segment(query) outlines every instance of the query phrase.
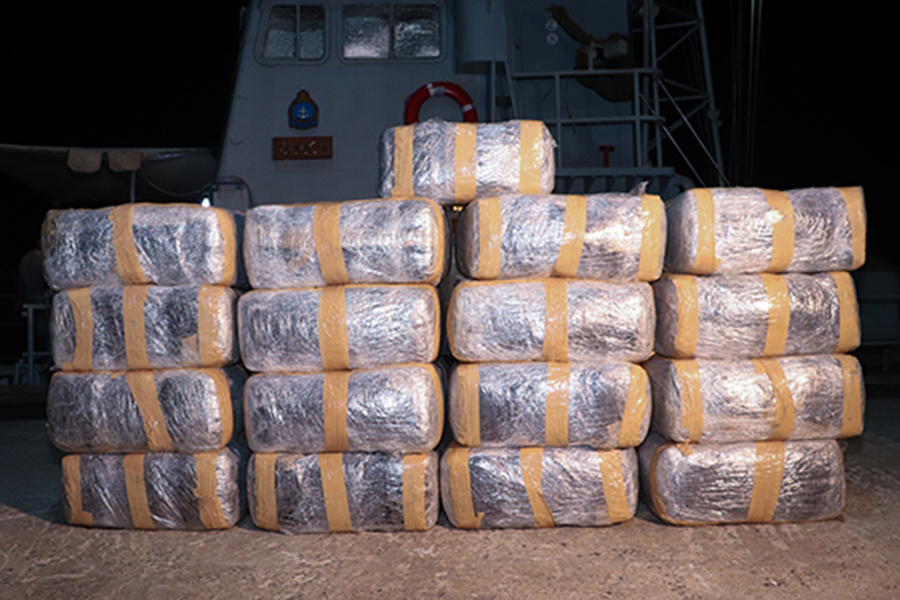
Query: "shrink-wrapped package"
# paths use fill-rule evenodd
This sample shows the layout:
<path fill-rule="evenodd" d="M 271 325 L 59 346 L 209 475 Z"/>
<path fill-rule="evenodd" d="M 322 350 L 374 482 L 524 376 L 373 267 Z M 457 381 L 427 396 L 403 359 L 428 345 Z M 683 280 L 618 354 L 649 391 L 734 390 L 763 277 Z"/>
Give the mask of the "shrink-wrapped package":
<path fill-rule="evenodd" d="M 667 523 L 681 525 L 737 523 L 804 522 L 836 518 L 844 511 L 846 491 L 843 458 L 838 442 L 834 440 L 804 440 L 749 442 L 726 444 L 678 444 L 666 441 L 652 432 L 640 449 L 641 485 L 645 500 L 655 514 Z"/>
<path fill-rule="evenodd" d="M 583 446 L 606 449 L 637 446 L 645 438 L 650 423 L 651 407 L 650 387 L 646 373 L 640 366 L 622 362 L 599 363 L 595 364 L 521 362 L 517 363 L 492 363 L 458 364 L 451 375 L 448 418 L 456 441 L 465 446 Z"/>
<path fill-rule="evenodd" d="M 233 432 L 242 430 L 242 411 L 243 385 L 246 377 L 239 367 L 223 369 L 185 369 L 115 372 L 56 372 L 50 380 L 47 404 L 48 433 L 51 442 L 65 452 L 92 453 L 174 452 L 193 453 L 219 450 L 231 441 Z"/>
<path fill-rule="evenodd" d="M 549 194 L 555 185 L 554 139 L 541 121 L 516 120 L 498 123 L 455 123 L 432 119 L 422 123 L 386 129 L 380 138 L 380 197 L 402 197 L 421 196 L 430 198 L 441 204 L 464 204 L 476 198 L 509 194 Z"/>
<path fill-rule="evenodd" d="M 101 285 L 157 284 L 169 286 L 211 284 L 230 286 L 239 283 L 242 278 L 240 243 L 242 220 L 224 209 L 180 204 L 126 204 L 121 206 L 99 209 L 50 210 L 45 218 L 42 231 L 42 247 L 48 284 L 56 290 Z"/>
<path fill-rule="evenodd" d="M 663 355 L 676 358 L 715 358 L 768 357 L 784 355 L 842 353 L 855 349 L 859 344 L 859 322 L 855 291 L 851 277 L 846 271 L 828 273 L 775 275 L 771 274 L 697 277 L 689 275 L 670 275 L 653 284 L 657 312 L 656 351 Z"/>
<path fill-rule="evenodd" d="M 239 334 L 244 365 L 251 371 L 293 371 L 300 372 L 357 369 L 396 364 L 433 361 L 437 356 L 440 330 L 438 298 L 434 286 L 420 285 L 354 285 L 268 291 L 251 291 L 241 297 L 239 304 Z"/>
<path fill-rule="evenodd" d="M 72 454 L 64 457 L 62 463 L 64 493 L 63 504 L 67 520 L 74 525 L 117 528 L 198 530 L 230 528 L 241 519 L 241 498 L 239 482 L 239 459 L 230 448 L 215 452 L 187 454 L 171 452 L 138 454 Z"/>
<path fill-rule="evenodd" d="M 784 192 L 750 188 L 718 188 L 689 190 L 667 203 L 668 241 L 665 266 L 669 272 L 700 274 L 727 274 L 773 272 L 812 272 L 857 269 L 865 262 L 866 218 L 862 189 L 858 187 L 841 188 L 827 187 L 800 189 Z"/>
<path fill-rule="evenodd" d="M 138 370 L 190 367 L 219 367 L 235 362 L 238 356 L 234 323 L 235 293 L 231 288 L 218 286 L 183 286 L 167 287 L 151 286 L 100 286 L 63 291 L 54 296 L 52 306 L 53 357 L 57 367 L 67 371 Z"/>
<path fill-rule="evenodd" d="M 247 437 L 250 448 L 256 452 L 274 452 L 309 453 L 347 451 L 352 452 L 427 452 L 436 446 L 442 433 L 444 405 L 440 378 L 434 366 L 429 364 L 415 364 L 351 371 L 332 371 L 311 374 L 263 373 L 252 376 L 246 383 Z"/>
<path fill-rule="evenodd" d="M 466 362 L 506 361 L 549 361 L 553 362 L 615 360 L 639 362 L 652 355 L 655 318 L 652 289 L 648 283 L 617 284 L 593 281 L 549 278 L 542 280 L 518 280 L 499 282 L 465 282 L 455 288 L 450 303 L 448 319 L 448 340 L 452 353 L 458 360 Z"/>
<path fill-rule="evenodd" d="M 453 443 L 441 459 L 441 483 L 442 505 L 452 525 L 464 529 L 519 528 L 538 528 L 568 525 L 577 526 L 599 526 L 613 524 L 631 519 L 635 514 L 638 498 L 638 461 L 635 449 L 611 450 L 596 450 L 580 447 L 558 448 L 466 448 Z"/>
<path fill-rule="evenodd" d="M 436 283 L 442 275 L 447 261 L 445 217 L 442 209 L 432 201 L 424 198 L 386 199 L 286 206 L 272 205 L 255 207 L 248 212 L 246 220 L 246 237 L 244 249 L 249 280 L 254 288 L 265 289 L 318 286 L 351 283 Z"/>
<path fill-rule="evenodd" d="M 659 196 L 618 193 L 610 193 L 586 196 L 540 195 L 515 195 L 478 199 L 466 207 L 457 225 L 457 259 L 461 273 L 475 279 L 543 278 L 553 276 L 621 282 L 651 281 L 659 278 L 663 264 L 666 229 L 664 208 Z"/>
<path fill-rule="evenodd" d="M 865 395 L 860 366 L 854 357 L 844 354 L 753 359 L 717 360 L 669 359 L 656 356 L 645 364 L 653 390 L 653 429 L 672 441 L 710 443 L 796 439 L 819 439 L 851 437 L 862 433 Z"/>
<path fill-rule="evenodd" d="M 439 503 L 438 476 L 438 459 L 435 451 L 421 454 L 351 453 L 291 454 L 257 453 L 250 460 L 248 472 L 248 496 L 251 515 L 256 527 L 290 534 L 361 531 L 425 531 L 437 522 Z"/>

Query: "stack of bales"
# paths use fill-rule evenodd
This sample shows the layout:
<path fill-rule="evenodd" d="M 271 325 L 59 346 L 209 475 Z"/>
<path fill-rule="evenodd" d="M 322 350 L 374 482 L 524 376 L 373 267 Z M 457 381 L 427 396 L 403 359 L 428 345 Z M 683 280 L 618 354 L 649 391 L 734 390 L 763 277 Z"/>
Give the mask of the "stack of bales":
<path fill-rule="evenodd" d="M 669 229 L 666 268 L 673 274 L 654 284 L 658 318 L 656 348 L 659 354 L 646 365 L 653 389 L 653 432 L 640 451 L 642 484 L 654 513 L 674 524 L 796 522 L 838 517 L 845 505 L 845 480 L 841 451 L 835 439 L 861 434 L 864 394 L 860 366 L 855 358 L 846 354 L 860 343 L 855 291 L 848 271 L 862 266 L 865 254 L 865 212 L 860 188 L 816 188 L 779 192 L 752 188 L 691 190 L 672 200 L 667 208 Z"/>
<path fill-rule="evenodd" d="M 42 238 L 48 284 L 57 291 L 52 303 L 53 358 L 58 371 L 52 376 L 48 397 L 49 436 L 53 444 L 70 454 L 63 458 L 64 506 L 69 523 L 88 526 L 151 529 L 222 529 L 234 525 L 242 515 L 238 456 L 227 447 L 241 422 L 238 409 L 244 377 L 239 367 L 228 367 L 238 358 L 233 314 L 236 296 L 230 286 L 238 283 L 238 241 L 234 216 L 226 211 L 191 205 L 132 204 L 97 210 L 50 211 L 45 219 Z"/>
<path fill-rule="evenodd" d="M 436 523 L 439 505 L 437 445 L 443 428 L 443 393 L 440 378 L 432 363 L 437 357 L 440 332 L 440 310 L 435 287 L 446 267 L 447 246 L 445 218 L 440 206 L 422 197 L 284 206 L 259 206 L 247 214 L 245 255 L 252 290 L 239 301 L 239 331 L 244 364 L 253 374 L 244 389 L 248 445 L 254 452 L 247 475 L 251 517 L 259 528 L 290 533 L 378 530 L 426 530 Z"/>

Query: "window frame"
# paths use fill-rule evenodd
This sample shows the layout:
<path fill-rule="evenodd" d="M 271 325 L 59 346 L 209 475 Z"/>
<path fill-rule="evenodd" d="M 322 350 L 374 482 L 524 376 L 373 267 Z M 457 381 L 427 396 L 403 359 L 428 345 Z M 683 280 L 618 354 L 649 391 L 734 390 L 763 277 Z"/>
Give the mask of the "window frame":
<path fill-rule="evenodd" d="M 334 38 L 338 46 L 335 51 L 336 56 L 343 64 L 360 65 L 368 64 L 389 65 L 396 64 L 407 65 L 436 63 L 445 59 L 447 55 L 447 18 L 448 20 L 446 5 L 444 0 L 343 0 L 335 8 L 337 13 L 334 19 L 336 32 Z M 352 5 L 375 4 L 389 4 L 390 16 L 389 31 L 390 37 L 388 58 L 349 58 L 344 55 L 344 22 L 343 15 L 345 6 Z M 439 33 L 439 52 L 437 56 L 421 58 L 398 58 L 394 57 L 395 49 L 395 31 L 394 8 L 398 5 L 409 5 L 412 4 L 429 4 L 437 7 L 438 11 Z"/>
<path fill-rule="evenodd" d="M 314 1 L 300 0 L 267 0 L 260 11 L 260 21 L 258 25 L 254 51 L 255 60 L 259 63 L 266 66 L 315 66 L 323 64 L 330 58 L 331 42 L 333 37 L 331 24 L 333 20 L 330 15 L 330 4 L 325 0 Z M 295 56 L 282 58 L 267 57 L 264 55 L 266 38 L 271 13 L 274 7 L 283 5 L 296 7 L 296 21 Z M 299 58 L 300 50 L 300 14 L 302 6 L 317 6 L 323 9 L 323 57 L 315 59 L 303 59 Z"/>

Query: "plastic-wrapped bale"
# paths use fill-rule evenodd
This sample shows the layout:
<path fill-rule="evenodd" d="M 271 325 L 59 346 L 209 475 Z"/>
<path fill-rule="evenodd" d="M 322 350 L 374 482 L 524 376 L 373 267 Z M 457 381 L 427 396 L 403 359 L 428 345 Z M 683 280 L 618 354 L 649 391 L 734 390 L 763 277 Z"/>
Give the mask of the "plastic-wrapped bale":
<path fill-rule="evenodd" d="M 432 118 L 426 122 L 387 129 L 380 138 L 380 197 L 402 197 L 421 196 L 430 198 L 441 204 L 464 204 L 476 198 L 513 194 L 549 194 L 555 186 L 555 142 L 545 125 L 539 121 L 516 120 L 498 123 L 454 123 Z"/>
<path fill-rule="evenodd" d="M 846 490 L 843 458 L 838 442 L 834 440 L 806 440 L 747 442 L 727 444 L 678 444 L 666 441 L 652 432 L 639 450 L 641 469 L 641 487 L 648 505 L 659 518 L 668 523 L 678 525 L 700 525 L 705 524 L 802 522 L 837 518 L 845 507 Z"/>
<path fill-rule="evenodd" d="M 689 190 L 667 203 L 668 241 L 665 266 L 669 272 L 700 274 L 727 274 L 773 272 L 813 272 L 857 269 L 865 262 L 866 220 L 862 189 L 858 187 L 842 188 L 828 187 L 800 189 L 784 192 L 752 188 L 718 188 Z"/>
<path fill-rule="evenodd" d="M 248 444 L 256 452 L 282 452 L 301 453 L 338 452 L 427 452 L 436 446 L 442 433 L 444 405 L 440 377 L 432 364 L 417 364 L 352 371 L 332 371 L 310 374 L 256 374 L 248 380 L 245 391 Z"/>
<path fill-rule="evenodd" d="M 609 193 L 589 196 L 523 195 L 479 199 L 467 206 L 457 225 L 457 258 L 460 270 L 469 277 L 480 280 L 548 277 L 552 276 L 620 282 L 651 281 L 659 278 L 663 264 L 666 229 L 664 208 L 659 196 Z"/>
<path fill-rule="evenodd" d="M 250 513 L 256 527 L 290 534 L 362 531 L 424 531 L 433 527 L 437 520 L 439 507 L 438 458 L 435 452 L 415 454 L 355 453 L 289 454 L 256 453 L 251 459 L 248 471 L 248 492 Z"/>
<path fill-rule="evenodd" d="M 57 367 L 67 371 L 139 370 L 193 367 L 219 367 L 235 362 L 238 353 L 234 321 L 236 294 L 231 288 L 218 286 L 180 286 L 168 287 L 152 286 L 102 286 L 75 289 L 57 293 L 52 302 L 53 357 Z"/>
<path fill-rule="evenodd" d="M 49 285 L 56 290 L 101 285 L 157 284 L 169 286 L 211 284 L 228 286 L 238 284 L 243 277 L 239 245 L 242 225 L 241 217 L 219 208 L 208 208 L 197 205 L 165 204 L 128 204 L 108 208 L 88 210 L 49 210 L 43 225 L 42 244 L 46 273 Z"/>
<path fill-rule="evenodd" d="M 756 359 L 714 360 L 668 359 L 656 356 L 645 364 L 653 389 L 653 429 L 670 440 L 680 442 L 715 443 L 796 439 L 821 439 L 850 437 L 862 434 L 865 397 L 860 365 L 851 355 L 839 354 Z"/>
<path fill-rule="evenodd" d="M 466 362 L 509 361 L 547 361 L 554 362 L 614 360 L 641 362 L 652 355 L 655 320 L 653 293 L 648 283 L 629 283 L 619 284 L 582 280 L 549 279 L 541 280 L 519 280 L 499 282 L 465 282 L 456 287 L 451 298 L 448 319 L 448 340 L 452 353 L 458 360 Z"/>
<path fill-rule="evenodd" d="M 243 423 L 241 407 L 246 376 L 239 367 L 223 369 L 199 369 L 111 372 L 56 372 L 50 380 L 47 405 L 48 432 L 51 443 L 65 452 L 88 453 L 179 452 L 186 453 L 217 451 L 229 443 L 235 430 L 240 431 Z"/>
<path fill-rule="evenodd" d="M 239 334 L 244 365 L 251 371 L 287 371 L 306 372 L 371 368 L 404 363 L 431 362 L 437 358 L 440 331 L 438 298 L 434 286 L 421 285 L 355 285 L 269 291 L 252 291 L 242 296 L 239 302 Z"/>
<path fill-rule="evenodd" d="M 451 375 L 448 416 L 456 441 L 465 446 L 583 446 L 606 449 L 637 446 L 645 438 L 650 423 L 651 405 L 650 388 L 646 372 L 638 365 L 614 362 L 594 364 L 525 362 L 458 364 Z"/>
<path fill-rule="evenodd" d="M 631 519 L 635 515 L 638 499 L 638 460 L 634 448 L 618 450 L 596 450 L 580 447 L 558 448 L 466 448 L 453 443 L 441 460 L 441 481 L 442 505 L 452 525 L 464 529 L 516 528 L 538 528 L 569 525 L 574 526 L 597 526 L 610 525 Z"/>
<path fill-rule="evenodd" d="M 73 525 L 116 528 L 198 530 L 209 529 L 224 529 L 234 526 L 241 518 L 241 497 L 239 481 L 240 460 L 230 448 L 215 452 L 187 454 L 171 452 L 138 454 L 72 454 L 64 457 L 62 463 L 64 492 L 63 502 L 66 519 Z"/>
<path fill-rule="evenodd" d="M 252 287 L 260 289 L 319 286 L 352 283 L 436 283 L 442 275 L 447 261 L 445 217 L 442 209 L 432 201 L 424 198 L 398 200 L 372 200 L 287 206 L 273 205 L 253 208 L 247 213 L 245 251 L 248 275 Z"/>
<path fill-rule="evenodd" d="M 859 346 L 859 321 L 854 284 L 848 272 L 776 275 L 772 274 L 698 277 L 689 275 L 670 275 L 653 284 L 657 312 L 656 351 L 665 356 L 677 358 L 719 358 L 723 359 L 806 354 L 846 353 Z"/>

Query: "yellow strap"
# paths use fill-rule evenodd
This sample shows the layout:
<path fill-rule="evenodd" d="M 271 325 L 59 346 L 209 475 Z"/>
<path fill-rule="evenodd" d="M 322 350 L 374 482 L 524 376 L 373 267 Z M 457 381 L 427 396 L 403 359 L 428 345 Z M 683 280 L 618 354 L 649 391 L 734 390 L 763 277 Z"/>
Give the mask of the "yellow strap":
<path fill-rule="evenodd" d="M 413 182 L 413 153 L 414 125 L 394 127 L 394 183 L 391 194 L 392 197 L 414 197 Z"/>
<path fill-rule="evenodd" d="M 216 368 L 209 368 L 207 369 L 199 369 L 199 371 L 212 379 L 215 389 L 219 408 L 219 412 L 222 425 L 222 433 L 220 449 L 230 442 L 234 431 L 234 423 L 233 404 L 229 382 L 224 372 Z"/>
<path fill-rule="evenodd" d="M 326 448 L 330 452 L 342 452 L 349 451 L 347 425 L 347 411 L 350 371 L 329 371 L 324 373 L 323 395 L 324 428 Z"/>
<path fill-rule="evenodd" d="M 126 204 L 110 208 L 109 219 L 113 225 L 113 244 L 117 268 L 122 283 L 126 285 L 139 284 L 144 284 L 148 282 L 138 259 L 133 232 L 133 216 L 136 204 Z"/>
<path fill-rule="evenodd" d="M 63 362 L 61 366 L 64 371 L 91 371 L 93 350 L 93 318 L 90 288 L 80 288 L 67 291 L 72 311 L 75 328 L 75 348 L 72 362 Z"/>
<path fill-rule="evenodd" d="M 219 339 L 220 329 L 223 325 L 221 316 L 223 305 L 223 295 L 225 288 L 218 286 L 205 285 L 199 287 L 198 298 L 198 342 L 201 365 L 208 367 L 220 366 L 228 362 L 224 354 Z"/>
<path fill-rule="evenodd" d="M 860 343 L 857 306 L 854 284 L 849 273 L 844 271 L 829 272 L 837 287 L 839 317 L 839 338 L 834 353 L 846 353 L 858 347 Z"/>
<path fill-rule="evenodd" d="M 200 519 L 206 529 L 224 529 L 229 527 L 218 493 L 217 468 L 218 452 L 205 452 L 193 454 L 195 460 L 197 481 L 197 486 L 193 492 L 198 501 Z"/>
<path fill-rule="evenodd" d="M 678 386 L 681 408 L 681 426 L 688 431 L 688 441 L 695 442 L 700 441 L 703 430 L 703 403 L 701 389 L 701 378 L 698 361 L 694 360 L 674 360 L 679 385 Z"/>
<path fill-rule="evenodd" d="M 783 475 L 785 460 L 785 446 L 783 442 L 778 441 L 756 442 L 756 456 L 753 487 L 746 522 L 751 523 L 771 523 L 777 506 Z"/>
<path fill-rule="evenodd" d="M 144 454 L 136 453 L 124 456 L 122 465 L 124 470 L 127 498 L 133 526 L 137 529 L 154 529 L 154 523 L 150 512 L 146 489 L 144 474 Z"/>
<path fill-rule="evenodd" d="M 767 271 L 771 273 L 783 272 L 787 270 L 792 261 L 794 249 L 794 242 L 795 230 L 793 208 L 789 196 L 785 192 L 770 190 L 762 190 L 771 209 L 771 219 L 773 241 L 772 246 L 772 255 Z"/>
<path fill-rule="evenodd" d="M 568 363 L 559 363 L 549 362 L 547 366 L 547 393 L 545 415 L 545 436 L 544 445 L 549 446 L 569 446 L 568 420 L 570 367 Z"/>
<path fill-rule="evenodd" d="M 768 358 L 764 359 L 751 359 L 757 373 L 768 377 L 772 383 L 775 406 L 775 414 L 773 428 L 769 440 L 785 440 L 790 438 L 794 426 L 795 410 L 793 398 L 784 373 L 779 362 L 775 359 Z"/>
<path fill-rule="evenodd" d="M 81 459 L 81 455 L 65 455 L 62 460 L 62 468 L 64 476 L 64 483 L 66 498 L 69 508 L 69 522 L 74 525 L 92 526 L 92 514 L 83 510 L 82 500 L 80 467 Z"/>
<path fill-rule="evenodd" d="M 123 320 L 126 360 L 129 369 L 138 370 L 147 370 L 151 368 L 147 352 L 147 345 L 145 331 L 145 307 L 149 286 L 144 285 L 140 286 L 128 286 L 123 289 L 122 305 L 123 309 Z"/>
<path fill-rule="evenodd" d="M 477 124 L 471 123 L 455 123 L 454 170 L 454 199 L 459 200 L 473 200 L 476 196 L 476 180 L 477 163 L 476 158 Z"/>
<path fill-rule="evenodd" d="M 583 248 L 586 225 L 587 201 L 585 196 L 567 195 L 563 229 L 559 252 L 552 276 L 574 278 L 577 273 Z"/>
<path fill-rule="evenodd" d="M 853 251 L 853 259 L 850 270 L 855 270 L 864 264 L 866 256 L 866 216 L 863 199 L 862 189 L 858 187 L 850 187 L 846 188 L 837 188 L 844 200 L 849 220 Z"/>
<path fill-rule="evenodd" d="M 475 514 L 472 494 L 469 467 L 469 448 L 453 443 L 447 450 L 446 458 L 449 472 L 450 493 L 452 508 L 456 521 L 455 525 L 461 529 L 479 529 L 484 513 Z"/>
<path fill-rule="evenodd" d="M 425 478 L 428 454 L 407 454 L 403 456 L 402 500 L 403 504 L 404 527 L 405 531 L 427 531 L 425 496 Z"/>
<path fill-rule="evenodd" d="M 352 532 L 352 527 L 343 468 L 343 455 L 339 453 L 320 453 L 318 457 L 328 524 L 330 532 Z"/>
<path fill-rule="evenodd" d="M 313 222 L 313 235 L 315 248 L 322 277 L 327 285 L 338 285 L 348 283 L 349 279 L 346 270 L 341 238 L 340 219 L 341 203 L 337 202 L 316 204 L 314 209 Z"/>
<path fill-rule="evenodd" d="M 629 520 L 632 516 L 629 506 L 626 492 L 621 454 L 621 450 L 611 450 L 609 451 L 598 451 L 602 485 L 610 523 L 613 524 Z"/>
<path fill-rule="evenodd" d="M 663 224 L 663 204 L 659 196 L 653 195 L 642 195 L 642 228 L 641 247 L 637 277 L 637 281 L 647 282 L 659 279 L 663 260 L 662 244 Z"/>
<path fill-rule="evenodd" d="M 768 302 L 768 317 L 765 344 L 763 351 L 763 357 L 783 356 L 785 352 L 791 311 L 789 293 L 786 280 L 782 276 L 766 273 L 761 273 L 760 277 L 764 286 Z"/>
<path fill-rule="evenodd" d="M 127 371 L 125 375 L 129 388 L 140 413 L 148 445 L 148 449 L 152 452 L 174 452 L 175 448 L 168 431 L 158 397 L 155 379 L 153 371 Z"/>
<path fill-rule="evenodd" d="M 568 315 L 567 282 L 562 279 L 544 279 L 545 295 L 545 325 L 542 352 L 542 359 L 547 361 L 568 362 Z"/>
<path fill-rule="evenodd" d="M 520 160 L 519 183 L 519 194 L 541 194 L 541 169 L 543 154 L 542 121 L 528 121 L 522 120 L 520 127 Z"/>
<path fill-rule="evenodd" d="M 551 512 L 542 491 L 542 469 L 543 447 L 522 447 L 520 451 L 520 465 L 524 483 L 534 518 L 536 528 L 554 527 L 555 523 Z"/>
<path fill-rule="evenodd" d="M 631 365 L 629 381 L 617 446 L 621 448 L 638 446 L 641 442 L 641 428 L 644 416 L 649 406 L 650 399 L 648 395 L 648 377 L 646 371 L 638 365 Z"/>
<path fill-rule="evenodd" d="M 842 424 L 839 438 L 853 437 L 862 433 L 863 429 L 861 384 L 858 360 L 851 355 L 839 354 L 835 356 L 841 364 L 843 379 L 843 401 Z"/>
<path fill-rule="evenodd" d="M 459 412 L 457 438 L 459 443 L 468 446 L 480 446 L 480 407 L 479 384 L 479 364 L 465 364 L 459 363 L 457 367 L 458 403 Z"/>
<path fill-rule="evenodd" d="M 257 527 L 272 531 L 279 531 L 276 489 L 276 468 L 278 455 L 274 453 L 254 453 L 255 481 L 255 523 Z"/>
<path fill-rule="evenodd" d="M 669 277 L 675 287 L 677 306 L 676 304 L 677 324 L 673 353 L 675 358 L 686 358 L 693 357 L 696 353 L 699 331 L 699 315 L 697 280 L 692 275 L 670 275 Z"/>
<path fill-rule="evenodd" d="M 501 204 L 499 198 L 485 198 L 477 200 L 478 216 L 478 243 L 479 249 L 477 270 L 475 275 L 477 279 L 497 279 L 500 275 L 502 244 L 502 221 Z"/>
<path fill-rule="evenodd" d="M 341 286 L 329 287 L 321 289 L 317 317 L 320 352 L 324 370 L 349 370 L 349 347 L 345 298 L 345 288 Z"/>
<path fill-rule="evenodd" d="M 222 277 L 219 282 L 221 285 L 230 286 L 235 282 L 236 260 L 236 255 L 237 251 L 234 219 L 228 211 L 220 208 L 212 208 L 215 212 L 223 239 L 223 261 L 224 261 Z"/>
<path fill-rule="evenodd" d="M 696 256 L 690 272 L 696 274 L 713 274 L 719 266 L 719 261 L 716 256 L 715 225 L 716 227 L 714 200 L 710 189 L 693 189 L 697 210 L 697 220 L 698 226 Z"/>

